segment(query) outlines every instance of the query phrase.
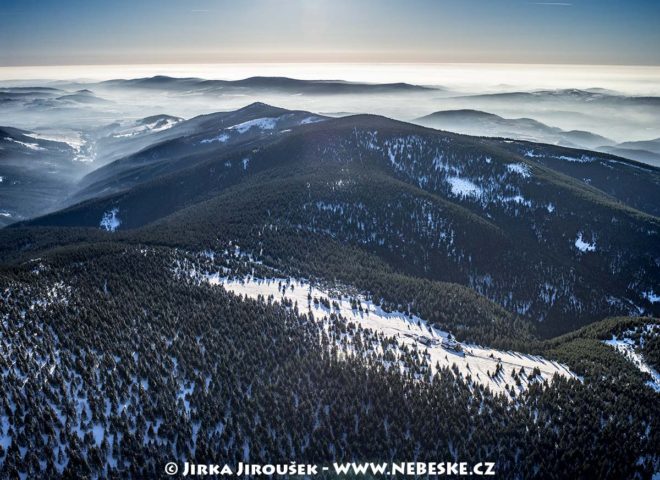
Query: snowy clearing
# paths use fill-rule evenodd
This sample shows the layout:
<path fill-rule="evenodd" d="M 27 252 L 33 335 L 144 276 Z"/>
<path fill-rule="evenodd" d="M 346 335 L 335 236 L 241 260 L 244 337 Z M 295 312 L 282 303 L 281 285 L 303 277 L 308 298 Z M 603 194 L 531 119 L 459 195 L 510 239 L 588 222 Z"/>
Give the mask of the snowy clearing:
<path fill-rule="evenodd" d="M 651 291 L 644 292 L 643 291 L 642 296 L 652 303 L 656 303 L 660 302 L 660 295 L 656 294 L 653 290 L 649 290 Z"/>
<path fill-rule="evenodd" d="M 17 140 L 10 137 L 5 137 L 4 140 L 7 141 L 20 145 L 25 148 L 35 151 L 43 151 L 46 149 L 44 148 L 39 146 L 38 143 L 28 143 Z"/>
<path fill-rule="evenodd" d="M 516 163 L 512 164 L 507 164 L 506 167 L 509 172 L 518 174 L 524 178 L 528 178 L 532 176 L 531 175 L 530 168 L 526 164 L 520 163 Z"/>
<path fill-rule="evenodd" d="M 447 177 L 447 181 L 450 185 L 451 189 L 451 193 L 455 196 L 463 198 L 468 197 L 472 197 L 477 198 L 481 196 L 483 192 L 481 188 L 477 185 L 470 181 L 466 179 L 458 177 Z"/>
<path fill-rule="evenodd" d="M 587 242 L 583 239 L 583 233 L 579 232 L 577 237 L 575 241 L 575 246 L 579 251 L 584 252 L 592 252 L 596 250 L 596 242 L 591 243 Z"/>
<path fill-rule="evenodd" d="M 151 122 L 129 127 L 119 133 L 112 134 L 112 137 L 117 138 L 124 138 L 136 136 L 145 133 L 154 133 L 163 131 L 173 127 L 181 121 L 173 118 L 161 119 L 163 118 Z"/>
<path fill-rule="evenodd" d="M 565 377 L 575 377 L 566 366 L 536 356 L 509 351 L 503 351 L 455 342 L 455 347 L 450 334 L 429 325 L 424 319 L 399 312 L 388 312 L 362 297 L 352 297 L 360 302 L 356 305 L 349 296 L 324 291 L 305 281 L 294 279 L 259 279 L 252 277 L 241 279 L 230 279 L 219 274 L 212 274 L 205 277 L 209 283 L 223 286 L 228 292 L 253 299 L 272 299 L 281 303 L 285 300 L 298 307 L 300 312 L 311 311 L 316 319 L 328 321 L 331 313 L 339 314 L 348 321 L 357 323 L 363 328 L 397 340 L 401 344 L 417 347 L 421 351 L 429 351 L 431 368 L 456 366 L 463 376 L 470 375 L 474 381 L 488 387 L 495 392 L 504 393 L 507 385 L 514 387 L 519 391 L 525 388 L 530 381 L 551 380 L 555 373 Z M 327 298 L 331 304 L 329 308 L 320 302 L 314 302 L 314 298 Z M 518 376 L 521 382 L 519 386 L 511 374 L 515 372 L 519 374 L 522 368 L 524 374 Z M 535 367 L 540 371 L 540 377 L 534 380 L 530 378 Z"/>
<path fill-rule="evenodd" d="M 87 142 L 82 133 L 78 131 L 68 130 L 41 130 L 37 133 L 33 132 L 28 136 L 37 140 L 42 140 L 58 142 L 67 144 L 74 152 L 73 160 L 78 162 L 87 163 L 93 162 L 95 158 L 94 152 L 88 148 L 86 148 Z"/>
<path fill-rule="evenodd" d="M 324 121 L 324 119 L 320 117 L 310 116 L 301 120 L 299 123 L 301 125 L 311 124 L 320 122 Z"/>
<path fill-rule="evenodd" d="M 200 143 L 205 144 L 216 142 L 225 143 L 228 139 L 229 141 L 229 135 L 225 133 L 222 133 L 217 136 L 212 138 L 202 140 Z"/>
<path fill-rule="evenodd" d="M 593 162 L 597 160 L 597 158 L 585 155 L 582 155 L 578 157 L 563 156 L 555 157 L 561 160 L 577 163 L 589 163 Z"/>
<path fill-rule="evenodd" d="M 242 134 L 246 132 L 252 128 L 257 128 L 263 130 L 271 130 L 275 128 L 279 119 L 279 118 L 266 117 L 264 118 L 259 118 L 251 120 L 232 126 L 227 129 L 231 130 L 235 130 Z"/>
<path fill-rule="evenodd" d="M 113 232 L 120 226 L 121 222 L 120 218 L 118 216 L 119 211 L 118 207 L 104 213 L 101 219 L 100 223 L 100 227 L 106 230 L 106 231 Z"/>
<path fill-rule="evenodd" d="M 598 160 L 598 158 L 582 154 L 583 155 L 577 156 L 569 156 L 563 155 L 559 156 L 548 154 L 538 153 L 533 150 L 529 150 L 524 153 L 524 157 L 533 158 L 542 158 L 547 157 L 574 163 L 589 163 L 594 162 Z"/>

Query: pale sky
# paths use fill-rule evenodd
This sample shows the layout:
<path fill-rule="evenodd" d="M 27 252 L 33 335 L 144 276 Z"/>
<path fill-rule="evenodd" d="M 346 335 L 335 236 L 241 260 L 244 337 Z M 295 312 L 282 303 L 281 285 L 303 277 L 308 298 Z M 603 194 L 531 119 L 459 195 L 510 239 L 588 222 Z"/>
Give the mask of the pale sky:
<path fill-rule="evenodd" d="M 156 63 L 292 62 L 440 62 L 630 65 L 660 65 L 660 0 L 569 0 L 565 2 L 551 2 L 508 0 L 140 0 L 91 1 L 87 0 L 3 0 L 0 6 L 0 66 Z"/>

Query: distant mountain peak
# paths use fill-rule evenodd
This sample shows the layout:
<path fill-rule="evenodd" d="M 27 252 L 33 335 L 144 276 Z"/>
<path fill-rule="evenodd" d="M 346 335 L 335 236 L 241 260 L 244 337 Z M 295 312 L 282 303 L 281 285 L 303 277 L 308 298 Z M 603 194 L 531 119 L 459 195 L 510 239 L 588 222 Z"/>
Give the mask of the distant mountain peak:
<path fill-rule="evenodd" d="M 277 76 L 254 76 L 236 80 L 229 80 L 205 79 L 192 77 L 180 78 L 161 75 L 131 79 L 117 79 L 100 82 L 102 86 L 109 87 L 183 89 L 188 92 L 197 92 L 203 94 L 213 94 L 231 88 L 282 91 L 293 93 L 323 94 L 342 93 L 347 94 L 406 91 L 410 92 L 421 91 L 438 90 L 440 87 L 432 87 L 422 86 L 405 83 L 368 83 L 352 82 L 341 80 L 311 80 Z"/>
<path fill-rule="evenodd" d="M 256 113 L 264 115 L 279 115 L 290 111 L 279 107 L 273 106 L 263 102 L 258 101 L 247 105 L 235 111 L 238 113 Z"/>
<path fill-rule="evenodd" d="M 172 120 L 178 122 L 182 120 L 182 118 L 166 114 L 158 114 L 145 117 L 136 121 L 136 124 L 140 125 L 149 124 L 160 121 L 168 120 Z"/>
<path fill-rule="evenodd" d="M 479 110 L 473 109 L 457 109 L 453 110 L 445 110 L 437 111 L 425 116 L 418 118 L 417 120 L 429 119 L 443 117 L 447 118 L 469 116 L 473 118 L 478 117 L 483 118 L 496 119 L 494 118 L 502 119 L 503 117 L 495 114 Z"/>

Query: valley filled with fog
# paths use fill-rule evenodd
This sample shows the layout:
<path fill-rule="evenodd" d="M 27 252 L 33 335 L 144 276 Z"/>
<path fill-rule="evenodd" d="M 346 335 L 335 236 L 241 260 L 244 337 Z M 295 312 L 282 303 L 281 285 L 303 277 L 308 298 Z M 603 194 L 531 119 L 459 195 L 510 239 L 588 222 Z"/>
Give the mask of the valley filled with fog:
<path fill-rule="evenodd" d="M 499 67 L 407 65 L 387 66 L 318 65 L 299 68 L 283 65 L 237 65 L 197 68 L 169 66 L 121 68 L 93 67 L 83 70 L 73 68 L 4 68 L 0 75 L 0 226 L 67 206 L 83 198 L 76 194 L 86 186 L 83 178 L 100 167 L 146 148 L 169 128 L 197 116 L 240 109 L 255 102 L 332 117 L 360 114 L 375 114 L 423 126 L 470 135 L 508 138 L 608 153 L 655 166 L 660 165 L 660 97 L 658 68 L 624 68 L 604 70 L 593 67 L 587 72 L 576 67 Z M 183 76 L 184 71 L 209 75 L 203 78 Z"/>

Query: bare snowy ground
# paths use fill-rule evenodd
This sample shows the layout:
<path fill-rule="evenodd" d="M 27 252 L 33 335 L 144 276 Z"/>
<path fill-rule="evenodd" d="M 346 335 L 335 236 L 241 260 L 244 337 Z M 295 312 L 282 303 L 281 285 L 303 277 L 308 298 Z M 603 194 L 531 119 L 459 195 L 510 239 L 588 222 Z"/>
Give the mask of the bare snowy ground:
<path fill-rule="evenodd" d="M 531 382 L 551 380 L 555 374 L 567 377 L 576 377 L 566 366 L 540 357 L 511 351 L 501 351 L 474 345 L 459 344 L 457 349 L 446 345 L 451 333 L 434 328 L 418 316 L 410 316 L 400 312 L 386 312 L 379 306 L 361 297 L 351 297 L 334 292 L 324 291 L 305 281 L 289 278 L 258 279 L 253 277 L 234 279 L 214 274 L 205 276 L 208 283 L 220 285 L 228 291 L 252 299 L 268 299 L 297 306 L 300 312 L 311 311 L 316 319 L 324 319 L 327 323 L 333 313 L 374 332 L 395 339 L 402 345 L 407 345 L 429 353 L 430 365 L 450 368 L 455 365 L 462 374 L 498 393 L 506 393 L 507 386 L 519 391 L 525 388 Z M 537 368 L 537 376 L 532 374 Z"/>

